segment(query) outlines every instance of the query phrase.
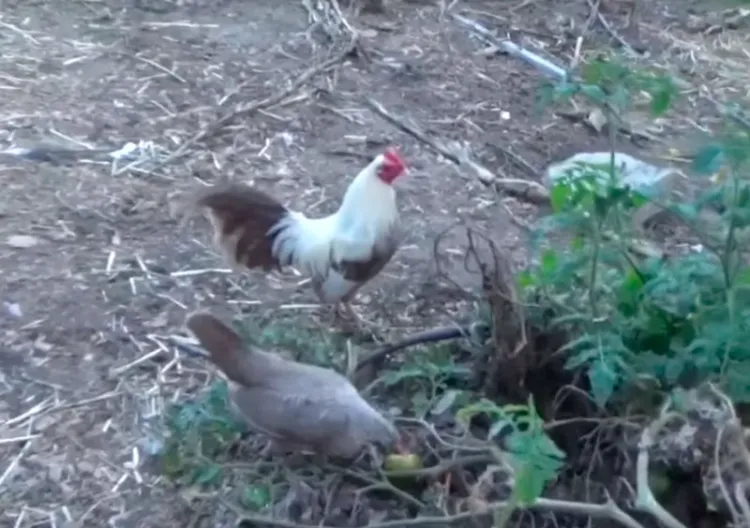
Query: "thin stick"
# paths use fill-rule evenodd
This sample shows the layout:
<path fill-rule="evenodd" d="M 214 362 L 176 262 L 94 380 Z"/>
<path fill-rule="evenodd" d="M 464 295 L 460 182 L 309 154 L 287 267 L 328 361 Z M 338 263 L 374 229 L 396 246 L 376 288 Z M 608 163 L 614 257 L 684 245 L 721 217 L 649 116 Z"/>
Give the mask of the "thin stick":
<path fill-rule="evenodd" d="M 12 460 L 6 469 L 0 477 L 0 487 L 2 487 L 4 483 L 13 472 L 20 461 L 29 449 L 30 449 L 32 442 L 28 441 L 23 447 L 16 457 Z"/>
<path fill-rule="evenodd" d="M 411 335 L 395 343 L 383 346 L 364 355 L 358 360 L 355 370 L 358 370 L 371 363 L 376 362 L 388 355 L 399 350 L 421 344 L 430 343 L 453 339 L 464 338 L 470 336 L 473 328 L 470 326 L 465 327 L 455 326 L 445 326 L 428 330 Z"/>
<path fill-rule="evenodd" d="M 438 144 L 415 127 L 410 126 L 392 114 L 381 104 L 377 101 L 369 97 L 364 100 L 366 104 L 379 115 L 393 125 L 432 149 L 457 165 L 461 165 L 461 160 L 446 148 Z"/>

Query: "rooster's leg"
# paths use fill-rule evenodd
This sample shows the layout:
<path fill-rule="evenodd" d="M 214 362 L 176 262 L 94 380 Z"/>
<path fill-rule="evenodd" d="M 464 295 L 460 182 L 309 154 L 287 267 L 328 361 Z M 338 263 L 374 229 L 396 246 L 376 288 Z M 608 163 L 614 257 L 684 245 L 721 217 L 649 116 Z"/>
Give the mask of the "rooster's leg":
<path fill-rule="evenodd" d="M 349 302 L 341 301 L 335 306 L 335 318 L 338 326 L 342 327 L 347 331 L 358 333 L 364 332 L 369 327 L 375 326 L 373 325 L 375 324 L 367 320 L 362 316 L 356 312 Z"/>
<path fill-rule="evenodd" d="M 349 301 L 340 302 L 340 306 L 347 319 L 354 322 L 357 326 L 374 326 L 374 323 L 366 319 L 356 311 Z"/>
<path fill-rule="evenodd" d="M 363 321 L 363 318 L 357 313 L 349 302 L 341 302 L 339 306 L 342 312 L 349 320 L 359 323 Z"/>

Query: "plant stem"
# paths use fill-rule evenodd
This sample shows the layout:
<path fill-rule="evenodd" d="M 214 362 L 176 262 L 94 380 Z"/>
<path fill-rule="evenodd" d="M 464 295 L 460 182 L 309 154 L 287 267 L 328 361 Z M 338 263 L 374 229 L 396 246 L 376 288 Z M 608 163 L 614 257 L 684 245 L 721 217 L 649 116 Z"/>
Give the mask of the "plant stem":
<path fill-rule="evenodd" d="M 590 271 L 589 272 L 589 300 L 591 307 L 593 321 L 596 322 L 598 318 L 598 314 L 596 286 L 598 267 L 598 262 L 601 242 L 600 237 L 601 237 L 600 222 L 598 218 L 594 218 L 594 221 L 592 225 L 593 229 L 592 244 L 593 242 Z"/>
<path fill-rule="evenodd" d="M 723 379 L 729 365 L 735 326 L 735 312 L 733 283 L 734 273 L 733 266 L 735 246 L 734 234 L 736 229 L 735 216 L 735 209 L 737 205 L 739 190 L 738 180 L 733 170 L 731 173 L 731 184 L 732 188 L 730 205 L 728 209 L 730 214 L 728 228 L 725 242 L 724 253 L 721 257 L 723 271 L 727 305 L 727 309 L 729 314 L 730 332 L 720 371 L 720 375 Z"/>
<path fill-rule="evenodd" d="M 734 235 L 736 227 L 735 220 L 735 210 L 739 191 L 738 186 L 738 182 L 736 176 L 732 173 L 732 187 L 731 200 L 729 208 L 730 215 L 728 229 L 725 241 L 724 254 L 722 260 L 725 286 L 728 292 L 731 290 L 733 280 L 732 257 L 734 246 Z"/>

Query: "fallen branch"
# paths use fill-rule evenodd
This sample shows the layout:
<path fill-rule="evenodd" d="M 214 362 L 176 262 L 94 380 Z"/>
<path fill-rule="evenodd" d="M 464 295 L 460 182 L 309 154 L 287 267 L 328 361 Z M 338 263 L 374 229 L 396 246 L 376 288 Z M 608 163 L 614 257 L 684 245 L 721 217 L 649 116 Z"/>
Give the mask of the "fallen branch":
<path fill-rule="evenodd" d="M 636 508 L 650 514 L 668 528 L 688 528 L 678 520 L 657 501 L 649 485 L 649 450 L 654 444 L 658 433 L 665 427 L 669 420 L 679 416 L 667 410 L 671 402 L 667 401 L 663 407 L 659 417 L 643 430 L 638 445 L 638 454 L 636 464 Z"/>
<path fill-rule="evenodd" d="M 471 520 L 490 517 L 509 508 L 535 510 L 547 510 L 563 513 L 585 515 L 597 518 L 605 518 L 613 520 L 628 528 L 643 528 L 642 525 L 618 507 L 612 500 L 602 504 L 596 504 L 540 498 L 533 503 L 525 506 L 512 505 L 510 501 L 498 501 L 483 505 L 481 511 L 469 511 L 447 516 L 422 516 L 410 519 L 402 519 L 368 524 L 367 528 L 411 528 L 443 526 L 452 526 L 460 523 L 464 525 Z M 305 528 L 309 525 L 279 519 L 275 519 L 259 514 L 246 513 L 238 507 L 221 498 L 222 503 L 238 516 L 238 523 L 247 522 L 259 526 L 266 526 L 278 528 Z M 332 526 L 319 524 L 317 528 L 333 528 Z"/>
<path fill-rule="evenodd" d="M 184 142 L 172 153 L 156 164 L 152 171 L 176 160 L 184 156 L 188 149 L 200 141 L 208 137 L 235 120 L 242 117 L 246 117 L 258 111 L 274 107 L 286 99 L 314 77 L 321 73 L 342 62 L 357 49 L 357 40 L 352 40 L 341 52 L 324 62 L 307 70 L 294 80 L 289 87 L 274 95 L 265 98 L 259 101 L 255 101 L 242 105 L 236 109 L 220 117 L 203 128 L 190 138 Z"/>
<path fill-rule="evenodd" d="M 382 104 L 371 98 L 366 98 L 365 102 L 372 110 L 394 126 L 417 140 L 461 168 L 469 168 L 476 176 L 479 181 L 488 186 L 494 186 L 502 192 L 539 205 L 549 203 L 549 194 L 545 187 L 537 182 L 517 179 L 507 179 L 499 178 L 493 173 L 484 167 L 473 161 L 459 151 L 455 152 L 433 140 L 415 126 L 409 125 L 386 109 Z"/>
<path fill-rule="evenodd" d="M 440 154 L 457 165 L 461 164 L 460 159 L 455 154 L 451 153 L 448 149 L 429 138 L 425 134 L 415 127 L 411 126 L 390 112 L 380 103 L 374 99 L 369 97 L 364 100 L 366 104 L 379 115 L 396 127 L 416 139 L 423 144 L 429 147 L 434 151 Z"/>
<path fill-rule="evenodd" d="M 433 343 L 448 340 L 469 337 L 477 332 L 477 323 L 465 327 L 457 326 L 447 326 L 435 328 L 420 332 L 409 336 L 395 343 L 383 346 L 366 354 L 358 360 L 356 371 L 372 363 L 376 363 L 390 354 L 400 350 L 421 344 Z"/>

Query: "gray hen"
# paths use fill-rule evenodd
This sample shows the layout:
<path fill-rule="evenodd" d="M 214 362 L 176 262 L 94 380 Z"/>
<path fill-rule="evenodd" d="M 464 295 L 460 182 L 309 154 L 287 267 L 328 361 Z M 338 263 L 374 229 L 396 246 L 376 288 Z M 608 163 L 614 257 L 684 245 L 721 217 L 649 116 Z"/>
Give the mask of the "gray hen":
<path fill-rule="evenodd" d="M 209 353 L 211 361 L 228 377 L 230 398 L 236 410 L 252 428 L 270 437 L 276 449 L 309 450 L 325 455 L 350 459 L 358 456 L 367 445 L 373 444 L 389 450 L 398 441 L 398 432 L 390 422 L 364 400 L 353 385 L 343 376 L 332 370 L 291 361 L 274 354 L 244 344 L 239 335 L 214 316 L 206 313 L 195 313 L 188 317 L 187 326 Z"/>

